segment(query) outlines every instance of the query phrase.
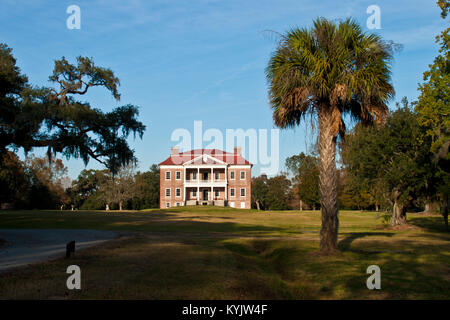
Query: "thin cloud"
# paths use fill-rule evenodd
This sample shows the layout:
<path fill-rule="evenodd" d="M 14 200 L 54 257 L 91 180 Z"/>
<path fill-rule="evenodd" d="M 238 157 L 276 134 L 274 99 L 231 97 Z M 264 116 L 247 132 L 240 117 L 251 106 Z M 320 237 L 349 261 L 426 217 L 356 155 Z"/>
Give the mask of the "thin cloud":
<path fill-rule="evenodd" d="M 236 78 L 247 71 L 252 68 L 256 65 L 256 62 L 251 62 L 243 65 L 237 70 L 236 71 L 231 73 L 227 76 L 223 78 L 217 80 L 212 83 L 212 84 L 197 92 L 188 98 L 182 101 L 181 100 L 181 104 L 185 104 L 200 96 L 205 94 L 211 90 L 212 89 L 219 87 L 224 83 L 228 81 L 232 80 Z"/>

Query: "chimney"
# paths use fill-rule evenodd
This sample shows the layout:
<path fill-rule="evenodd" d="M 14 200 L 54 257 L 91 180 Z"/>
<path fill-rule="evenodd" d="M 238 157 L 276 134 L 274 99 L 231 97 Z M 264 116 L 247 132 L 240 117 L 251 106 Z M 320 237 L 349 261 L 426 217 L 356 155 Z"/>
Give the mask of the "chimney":
<path fill-rule="evenodd" d="M 171 155 L 178 155 L 180 152 L 180 147 L 176 146 L 178 147 L 172 147 L 171 150 Z"/>
<path fill-rule="evenodd" d="M 241 155 L 242 149 L 241 147 L 234 147 L 234 154 L 239 155 Z"/>

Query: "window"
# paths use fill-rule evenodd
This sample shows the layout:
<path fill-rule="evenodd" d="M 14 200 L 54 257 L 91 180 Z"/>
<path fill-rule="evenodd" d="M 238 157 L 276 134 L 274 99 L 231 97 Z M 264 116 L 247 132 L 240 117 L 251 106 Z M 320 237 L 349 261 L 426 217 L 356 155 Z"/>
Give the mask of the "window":
<path fill-rule="evenodd" d="M 215 197 L 219 197 L 220 193 L 219 190 L 215 190 Z"/>
<path fill-rule="evenodd" d="M 208 179 L 208 172 L 204 172 L 203 175 L 203 180 L 207 181 Z"/>
<path fill-rule="evenodd" d="M 230 196 L 233 197 L 235 196 L 235 190 L 236 189 L 232 188 L 230 190 Z"/>
<path fill-rule="evenodd" d="M 235 203 L 234 202 L 230 202 L 230 207 L 234 208 L 235 207 Z"/>
<path fill-rule="evenodd" d="M 177 207 L 181 205 L 180 204 L 178 201 L 176 204 Z"/>
<path fill-rule="evenodd" d="M 192 177 L 193 180 L 197 180 L 197 172 L 193 172 Z"/>
<path fill-rule="evenodd" d="M 170 180 L 171 178 L 171 173 L 172 172 L 168 171 L 166 173 L 166 180 Z"/>
<path fill-rule="evenodd" d="M 170 188 L 166 188 L 166 193 L 165 191 L 166 197 L 170 197 L 171 193 L 171 192 Z"/>
<path fill-rule="evenodd" d="M 245 202 L 241 202 L 241 208 L 245 208 Z"/>
<path fill-rule="evenodd" d="M 215 180 L 219 180 L 219 173 L 217 172 L 215 172 Z"/>
<path fill-rule="evenodd" d="M 241 188 L 240 191 L 240 193 L 241 197 L 245 197 L 245 188 Z"/>
<path fill-rule="evenodd" d="M 240 174 L 240 178 L 241 180 L 245 180 L 245 171 L 241 171 Z"/>
<path fill-rule="evenodd" d="M 176 180 L 181 180 L 181 173 L 182 172 L 178 171 L 176 173 Z"/>
<path fill-rule="evenodd" d="M 235 173 L 236 172 L 232 171 L 230 173 L 230 179 L 233 180 L 235 179 Z"/>
<path fill-rule="evenodd" d="M 198 191 L 194 190 L 193 189 L 192 194 L 193 197 L 197 197 L 197 192 Z"/>
<path fill-rule="evenodd" d="M 180 188 L 176 188 L 176 197 L 180 197 L 181 195 L 181 189 Z"/>
<path fill-rule="evenodd" d="M 170 207 L 170 203 L 168 201 L 166 204 L 166 208 L 169 208 Z"/>

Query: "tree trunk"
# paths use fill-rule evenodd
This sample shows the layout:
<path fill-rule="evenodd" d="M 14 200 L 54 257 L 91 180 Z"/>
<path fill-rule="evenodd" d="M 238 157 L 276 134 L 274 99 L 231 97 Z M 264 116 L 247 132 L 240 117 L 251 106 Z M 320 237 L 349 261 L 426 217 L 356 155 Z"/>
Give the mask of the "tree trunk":
<path fill-rule="evenodd" d="M 425 204 L 425 207 L 423 213 L 430 214 L 436 213 L 437 210 L 439 205 L 436 201 L 433 201 L 428 199 Z"/>
<path fill-rule="evenodd" d="M 319 127 L 320 167 L 320 173 L 319 186 L 321 197 L 321 201 L 322 227 L 320 233 L 320 251 L 326 253 L 331 253 L 337 250 L 337 242 L 339 221 L 338 218 L 337 193 L 337 176 L 335 160 L 336 150 L 336 140 L 339 123 L 336 115 L 328 109 L 322 107 L 319 113 Z"/>
<path fill-rule="evenodd" d="M 299 202 L 299 210 L 302 211 L 303 211 L 303 202 L 301 199 Z"/>
<path fill-rule="evenodd" d="M 259 200 L 256 200 L 256 204 L 258 212 L 260 209 L 260 205 Z"/>
<path fill-rule="evenodd" d="M 443 215 L 446 228 L 447 231 L 449 231 L 448 222 L 448 217 L 449 205 L 449 201 L 450 199 L 448 195 L 446 195 L 444 199 L 444 204 L 442 212 Z"/>
<path fill-rule="evenodd" d="M 445 210 L 443 214 L 445 224 L 447 232 L 448 230 L 449 232 L 448 217 L 448 205 L 445 209 Z"/>
<path fill-rule="evenodd" d="M 393 212 L 391 221 L 391 225 L 394 226 L 399 225 L 406 224 L 406 206 L 402 203 L 399 200 L 400 194 L 398 191 L 394 191 L 393 195 L 394 201 Z"/>
<path fill-rule="evenodd" d="M 122 201 L 119 201 L 119 211 L 122 211 Z"/>
<path fill-rule="evenodd" d="M 109 211 L 109 205 L 107 203 L 106 206 L 105 211 Z"/>
<path fill-rule="evenodd" d="M 379 212 L 380 209 L 378 204 L 375 205 L 376 209 L 376 212 Z"/>

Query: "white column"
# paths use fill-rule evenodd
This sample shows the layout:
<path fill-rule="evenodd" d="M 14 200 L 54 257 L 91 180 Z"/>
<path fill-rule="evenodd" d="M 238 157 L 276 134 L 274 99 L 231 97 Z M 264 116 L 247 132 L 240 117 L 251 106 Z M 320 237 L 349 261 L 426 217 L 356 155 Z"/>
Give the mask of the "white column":
<path fill-rule="evenodd" d="M 213 184 L 214 180 L 213 171 L 213 167 L 211 167 L 211 192 L 210 201 L 213 201 L 214 197 L 213 192 Z"/>
<path fill-rule="evenodd" d="M 200 179 L 199 172 L 199 166 L 197 169 L 197 201 L 199 201 L 199 183 Z"/>
<path fill-rule="evenodd" d="M 183 179 L 184 177 L 183 190 L 183 200 L 184 204 L 183 205 L 187 204 L 185 203 L 186 201 L 186 167 L 184 167 L 184 174 Z"/>
<path fill-rule="evenodd" d="M 228 179 L 227 170 L 227 166 L 225 166 L 225 201 L 227 201 L 228 197 Z"/>

